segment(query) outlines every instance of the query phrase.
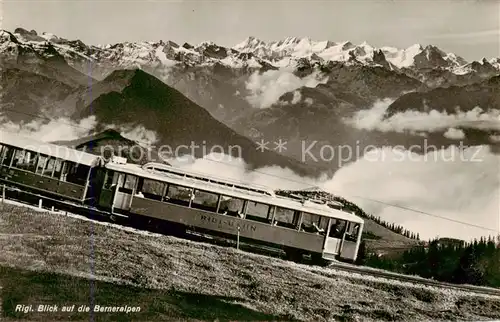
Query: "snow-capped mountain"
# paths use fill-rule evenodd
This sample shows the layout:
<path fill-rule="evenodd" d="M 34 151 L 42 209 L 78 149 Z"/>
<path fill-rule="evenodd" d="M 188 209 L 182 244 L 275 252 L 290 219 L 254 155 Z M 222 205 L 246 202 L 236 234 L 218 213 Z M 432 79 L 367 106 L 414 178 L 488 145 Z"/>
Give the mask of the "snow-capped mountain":
<path fill-rule="evenodd" d="M 418 69 L 440 67 L 451 68 L 451 69 L 459 67 L 468 63 L 464 59 L 452 53 L 446 53 L 436 47 L 431 45 L 424 47 L 420 44 L 416 44 L 404 49 L 399 49 L 392 47 L 375 48 L 364 41 L 362 44 L 356 45 L 348 41 L 338 43 L 330 41 L 313 41 L 309 38 L 304 38 L 290 37 L 283 40 L 267 43 L 254 37 L 250 37 L 232 48 L 242 52 L 252 53 L 257 56 L 282 65 L 284 60 L 304 58 L 309 58 L 313 60 L 334 61 L 368 63 L 377 63 L 376 59 L 377 55 L 383 54 L 385 60 L 390 63 L 392 67 L 401 69 L 404 68 L 414 68 Z"/>
<path fill-rule="evenodd" d="M 63 107 L 69 114 L 89 107 L 109 110 L 104 120 L 112 120 L 116 111 L 128 109 L 152 96 L 164 93 L 163 85 L 175 90 L 243 137 L 249 137 L 253 140 L 288 138 L 287 156 L 301 160 L 301 141 L 314 140 L 336 146 L 343 144 L 365 146 L 421 144 L 425 138 L 440 147 L 455 143 L 455 137 L 462 136 L 466 144 L 489 144 L 499 133 L 496 128 L 481 128 L 453 120 L 456 106 L 480 120 L 499 111 L 498 90 L 499 59 L 467 62 L 455 54 L 445 52 L 434 46 L 415 45 L 405 49 L 386 47 L 376 48 L 366 43 L 356 45 L 350 42 L 316 42 L 306 38 L 291 38 L 269 43 L 251 37 L 229 49 L 208 41 L 195 46 L 185 43 L 181 45 L 171 41 L 127 42 L 110 45 L 89 45 L 77 40 L 72 41 L 47 33 L 39 33 L 18 28 L 14 32 L 0 31 L 0 65 L 3 69 L 0 84 L 3 90 L 0 107 L 32 114 L 54 107 Z M 430 129 L 426 121 L 419 125 L 417 134 L 393 125 L 392 115 L 383 116 L 386 111 L 426 113 L 429 105 L 450 123 L 449 127 L 437 125 Z M 172 140 L 169 125 L 157 127 L 160 121 L 171 116 L 168 97 L 174 92 L 170 89 L 156 105 L 168 115 L 150 114 L 147 103 L 128 115 L 127 122 L 138 122 L 146 128 L 164 131 L 164 139 Z M 189 120 L 181 123 L 179 138 L 184 139 L 189 131 Z M 148 90 L 136 96 L 139 83 L 149 84 Z M 222 129 L 212 140 L 217 143 L 225 142 Z M 134 75 L 134 86 L 123 89 L 129 79 L 123 75 Z M 376 116 L 352 120 L 368 111 Z M 140 69 L 145 73 L 119 72 L 124 69 Z M 389 108 L 381 109 L 387 100 L 396 102 Z M 478 105 L 483 112 L 473 110 Z M 133 115 L 149 116 L 142 119 Z M 406 126 L 413 129 L 412 121 Z M 426 118 L 417 114 L 416 119 Z M 377 132 L 371 128 L 383 129 Z"/>
<path fill-rule="evenodd" d="M 447 53 L 432 45 L 424 46 L 416 44 L 404 49 L 389 47 L 376 48 L 365 42 L 357 45 L 350 42 L 314 41 L 308 38 L 289 37 L 280 41 L 265 42 L 254 37 L 250 37 L 229 49 L 211 42 L 204 42 L 195 46 L 185 43 L 181 45 L 171 41 L 128 42 L 104 45 L 88 45 L 78 40 L 68 40 L 49 33 L 44 33 L 17 28 L 14 32 L 0 31 L 0 53 L 2 57 L 16 57 L 16 49 L 20 46 L 28 48 L 42 55 L 50 55 L 54 52 L 59 53 L 72 66 L 78 70 L 83 71 L 91 65 L 95 76 L 101 79 L 115 69 L 142 67 L 146 66 L 153 69 L 177 66 L 204 66 L 218 64 L 231 68 L 240 68 L 252 70 L 281 68 L 286 67 L 295 68 L 303 61 L 320 66 L 332 62 L 340 62 L 350 65 L 378 66 L 406 73 L 421 80 L 427 79 L 419 75 L 434 69 L 446 70 L 456 75 L 464 75 L 478 72 L 477 67 L 471 64 L 488 64 L 487 71 L 496 73 L 500 72 L 500 64 L 498 58 L 469 63 L 459 56 L 452 53 Z M 486 69 L 481 68 L 481 73 Z"/>

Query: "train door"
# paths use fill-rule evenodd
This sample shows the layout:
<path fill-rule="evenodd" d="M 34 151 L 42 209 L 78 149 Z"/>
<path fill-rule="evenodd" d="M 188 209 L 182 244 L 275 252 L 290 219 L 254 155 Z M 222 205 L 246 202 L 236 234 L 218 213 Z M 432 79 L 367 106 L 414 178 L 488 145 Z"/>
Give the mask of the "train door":
<path fill-rule="evenodd" d="M 92 200 L 92 203 L 98 201 L 102 191 L 105 177 L 105 169 L 98 167 L 93 167 L 90 171 L 86 199 L 88 200 Z M 61 178 L 63 174 L 64 176 L 64 171 L 66 167 L 67 162 L 64 162 Z"/>
<path fill-rule="evenodd" d="M 113 202 L 117 185 L 118 173 L 111 170 L 106 170 L 106 174 L 103 186 L 100 193 L 99 200 L 99 206 L 107 209 L 111 209 Z"/>
<path fill-rule="evenodd" d="M 113 209 L 119 209 L 127 211 L 130 210 L 130 206 L 136 186 L 137 182 L 137 176 L 129 174 L 122 173 L 118 173 L 117 188 L 114 199 L 113 204 Z"/>
<path fill-rule="evenodd" d="M 345 233 L 343 237 L 343 245 L 340 253 L 340 257 L 347 260 L 356 260 L 358 250 L 361 239 L 362 230 L 364 225 L 361 223 L 348 222 L 347 228 Z"/>
<path fill-rule="evenodd" d="M 329 259 L 334 259 L 336 255 L 340 254 L 342 248 L 343 236 L 345 232 L 347 224 L 346 220 L 342 220 L 331 218 L 327 232 L 326 238 L 323 251 L 323 257 Z"/>

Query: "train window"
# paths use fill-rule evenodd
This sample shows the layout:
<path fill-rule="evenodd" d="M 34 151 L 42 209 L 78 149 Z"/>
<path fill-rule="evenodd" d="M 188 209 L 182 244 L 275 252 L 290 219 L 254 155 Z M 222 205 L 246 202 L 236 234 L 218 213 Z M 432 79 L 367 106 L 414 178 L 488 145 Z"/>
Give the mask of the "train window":
<path fill-rule="evenodd" d="M 333 219 L 332 218 L 332 223 L 330 229 L 329 237 L 342 239 L 343 236 L 347 227 L 347 223 L 345 220 Z"/>
<path fill-rule="evenodd" d="M 143 179 L 143 183 L 142 186 L 141 191 L 146 198 L 158 200 L 162 201 L 162 197 L 165 189 L 165 183 L 159 181 L 147 179 Z"/>
<path fill-rule="evenodd" d="M 269 223 L 270 205 L 256 202 L 252 201 L 247 201 L 248 205 L 246 210 L 246 214 L 245 218 L 248 219 L 262 222 L 266 222 Z"/>
<path fill-rule="evenodd" d="M 276 208 L 273 225 L 295 229 L 297 224 L 299 212 L 297 212 L 291 209 L 282 208 L 280 207 L 276 207 Z"/>
<path fill-rule="evenodd" d="M 67 162 L 64 162 L 68 164 L 62 176 L 64 180 L 64 176 L 65 177 L 65 181 L 76 184 L 81 186 L 85 185 L 89 174 L 90 168 L 89 166 L 84 165 L 66 161 Z"/>
<path fill-rule="evenodd" d="M 218 213 L 233 216 L 242 216 L 244 204 L 244 200 L 241 199 L 228 196 L 221 196 L 221 199 L 219 207 Z"/>
<path fill-rule="evenodd" d="M 43 174 L 43 170 L 47 161 L 48 157 L 41 155 L 38 159 L 35 173 L 38 174 L 42 175 Z"/>
<path fill-rule="evenodd" d="M 21 168 L 23 168 L 24 163 L 25 151 L 23 150 L 17 150 L 17 148 L 14 154 L 14 158 L 12 163 L 12 167 Z"/>
<path fill-rule="evenodd" d="M 169 184 L 168 191 L 166 197 L 166 201 L 168 202 L 177 204 L 187 206 L 189 205 L 192 194 L 192 188 L 185 187 L 172 184 Z"/>
<path fill-rule="evenodd" d="M 124 186 L 122 186 L 126 189 L 130 189 L 130 190 L 134 189 L 137 179 L 137 177 L 132 175 L 127 174 L 125 179 Z"/>
<path fill-rule="evenodd" d="M 13 148 L 9 147 L 6 147 L 5 146 L 3 154 L 4 153 L 2 161 L 2 165 L 6 166 L 10 166 L 13 155 L 15 151 Z"/>
<path fill-rule="evenodd" d="M 63 165 L 63 161 L 59 159 L 56 159 L 54 169 L 53 177 L 59 179 L 61 178 L 61 176 Z"/>
<path fill-rule="evenodd" d="M 345 239 L 351 241 L 356 242 L 359 232 L 360 224 L 358 223 L 349 222 L 348 224 L 348 228 L 347 230 Z"/>
<path fill-rule="evenodd" d="M 27 155 L 26 159 L 28 164 L 27 169 L 27 170 L 31 172 L 35 172 L 36 170 L 38 159 L 39 155 L 34 153 L 35 152 L 28 152 Z"/>
<path fill-rule="evenodd" d="M 219 197 L 219 195 L 205 191 L 199 190 L 195 190 L 194 193 L 194 197 L 191 204 L 191 207 L 204 210 L 211 211 L 216 211 Z"/>
<path fill-rule="evenodd" d="M 127 174 L 126 173 L 123 183 L 123 187 L 122 185 L 119 189 L 119 191 L 124 193 L 131 194 L 133 190 L 135 187 L 137 181 L 137 177 L 133 175 Z"/>
<path fill-rule="evenodd" d="M 67 177 L 69 170 L 70 166 L 70 162 L 68 161 L 63 161 L 62 164 L 61 172 L 59 177 L 60 181 L 67 181 Z"/>
<path fill-rule="evenodd" d="M 312 233 L 317 233 L 323 235 L 325 235 L 328 225 L 328 218 L 324 217 L 314 214 L 307 213 L 303 213 L 302 217 L 301 230 L 302 231 Z"/>
<path fill-rule="evenodd" d="M 114 186 L 112 185 L 116 185 L 118 180 L 118 173 L 115 172 L 110 170 L 107 170 L 106 177 L 106 179 L 104 183 L 104 188 L 106 189 L 110 189 Z"/>
<path fill-rule="evenodd" d="M 3 165 L 4 163 L 4 158 L 6 154 L 9 149 L 7 146 L 1 145 L 0 146 L 0 164 Z M 10 163 L 10 160 L 9 161 Z"/>
<path fill-rule="evenodd" d="M 47 162 L 45 168 L 43 172 L 43 175 L 48 176 L 52 176 L 53 171 L 55 167 L 55 158 L 51 157 L 50 157 Z"/>

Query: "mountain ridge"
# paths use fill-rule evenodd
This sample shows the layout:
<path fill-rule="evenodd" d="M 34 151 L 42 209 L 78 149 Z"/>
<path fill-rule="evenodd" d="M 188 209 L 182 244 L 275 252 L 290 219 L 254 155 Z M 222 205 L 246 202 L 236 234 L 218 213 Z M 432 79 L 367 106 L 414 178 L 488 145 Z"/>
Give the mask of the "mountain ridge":
<path fill-rule="evenodd" d="M 390 69 L 407 70 L 405 69 L 422 70 L 437 68 L 444 68 L 458 75 L 473 72 L 467 67 L 476 61 L 469 62 L 454 53 L 447 53 L 433 45 L 426 45 L 416 44 L 404 49 L 385 46 L 379 48 L 372 46 L 365 42 L 355 45 L 349 41 L 337 42 L 328 40 L 320 41 L 314 41 L 309 38 L 289 37 L 275 41 L 265 42 L 254 37 L 249 37 L 243 41 L 231 47 L 220 46 L 210 41 L 204 41 L 194 46 L 187 43 L 181 46 L 174 42 L 169 40 L 134 42 L 125 42 L 102 45 L 87 45 L 78 40 L 68 40 L 49 33 L 38 34 L 35 30 L 29 31 L 22 28 L 17 28 L 12 35 L 22 42 L 33 43 L 47 42 L 51 44 L 67 58 L 71 60 L 86 60 L 91 62 L 108 61 L 116 60 L 112 63 L 117 67 L 130 67 L 147 62 L 169 66 L 181 63 L 191 65 L 220 63 L 232 68 L 260 68 L 268 64 L 283 67 L 292 64 L 302 58 L 319 62 L 339 61 L 349 63 L 356 63 L 385 66 Z M 500 68 L 500 63 L 497 56 L 486 60 L 498 72 Z"/>

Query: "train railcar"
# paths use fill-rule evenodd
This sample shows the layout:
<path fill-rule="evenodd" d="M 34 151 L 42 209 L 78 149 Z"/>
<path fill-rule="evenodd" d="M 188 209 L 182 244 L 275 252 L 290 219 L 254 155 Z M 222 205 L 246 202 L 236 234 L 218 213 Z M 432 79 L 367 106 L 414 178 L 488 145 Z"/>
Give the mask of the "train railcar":
<path fill-rule="evenodd" d="M 238 237 L 249 241 L 281 248 L 293 259 L 309 253 L 314 260 L 332 260 L 336 258 L 352 261 L 356 259 L 361 239 L 364 221 L 359 217 L 339 209 L 338 205 L 329 205 L 311 201 L 276 196 L 273 191 L 267 188 L 209 176 L 153 162 L 142 166 L 127 163 L 125 159 L 113 158 L 109 163 L 99 156 L 17 135 L 9 132 L 0 131 L 0 183 L 61 201 L 91 206 L 111 215 L 119 215 L 142 222 L 155 221 L 165 227 L 184 230 L 189 229 L 215 235 Z"/>
<path fill-rule="evenodd" d="M 10 186 L 14 186 L 24 190 L 33 191 L 62 200 L 68 200 L 83 203 L 89 202 L 94 199 L 93 196 L 98 195 L 102 186 L 103 168 L 104 161 L 101 157 L 91 154 L 61 146 L 43 142 L 6 131 L 0 131 L 0 182 Z"/>
<path fill-rule="evenodd" d="M 281 248 L 291 259 L 308 255 L 317 260 L 333 260 L 337 258 L 352 261 L 356 259 L 361 239 L 364 221 L 359 217 L 321 203 L 276 196 L 272 191 L 260 187 L 214 178 L 161 164 L 151 163 L 141 166 L 134 164 L 128 164 L 123 159 L 122 162 L 110 162 L 105 165 L 107 170 L 105 182 L 99 200 L 100 207 L 107 208 L 113 213 L 152 218 L 175 226 L 179 225 L 183 227 L 240 238 Z"/>

